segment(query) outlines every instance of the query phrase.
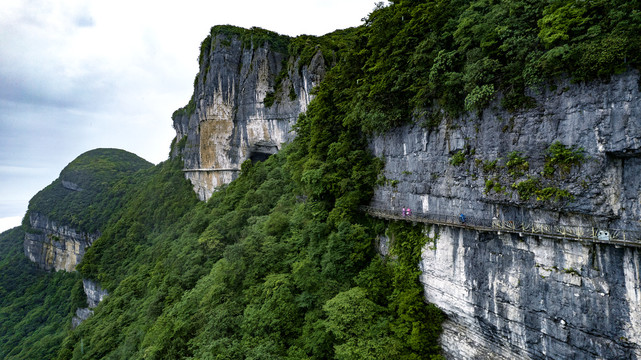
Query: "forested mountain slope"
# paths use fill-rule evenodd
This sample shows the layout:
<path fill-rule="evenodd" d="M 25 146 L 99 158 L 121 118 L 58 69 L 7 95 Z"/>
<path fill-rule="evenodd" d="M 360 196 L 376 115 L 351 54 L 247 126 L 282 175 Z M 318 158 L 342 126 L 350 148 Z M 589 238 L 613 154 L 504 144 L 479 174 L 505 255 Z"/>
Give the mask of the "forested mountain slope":
<path fill-rule="evenodd" d="M 172 159 L 153 167 L 145 166 L 118 179 L 87 204 L 74 199 L 48 203 L 36 195 L 32 207 L 69 226 L 99 234 L 75 269 L 84 277 L 97 281 L 111 294 L 95 309 L 95 314 L 74 329 L 57 327 L 57 336 L 66 335 L 63 342 L 47 347 L 43 337 L 31 348 L 48 348 L 59 359 L 196 359 L 302 359 L 438 358 L 442 356 L 438 341 L 444 316 L 440 310 L 426 302 L 418 265 L 424 248 L 430 248 L 436 239 L 422 226 L 372 219 L 358 209 L 369 202 L 377 185 L 392 184 L 379 174 L 384 164 L 369 153 L 370 135 L 383 133 L 402 124 L 415 123 L 429 130 L 466 112 L 479 114 L 498 96 L 502 107 L 513 111 L 534 105 L 528 91 L 553 84 L 554 78 L 570 78 L 576 81 L 607 81 L 611 75 L 640 67 L 641 11 L 639 1 L 398 1 L 376 7 L 361 27 L 320 37 L 287 38 L 263 30 L 215 27 L 201 48 L 201 70 L 207 69 L 210 40 L 219 35 L 219 44 L 277 50 L 292 64 L 307 64 L 320 51 L 328 70 L 313 92 L 314 98 L 295 124 L 296 138 L 265 161 L 243 161 L 237 179 L 220 188 L 205 202 L 199 202 L 184 174 L 182 154 L 192 154 L 198 144 L 181 132 L 172 146 Z M 87 191 L 87 184 L 71 181 L 61 174 L 60 182 L 74 197 Z M 174 114 L 174 119 L 198 113 L 199 93 L 188 105 Z M 69 281 L 68 294 L 77 293 L 78 275 L 58 272 L 54 276 Z M 287 102 L 288 93 L 266 92 L 260 102 Z M 34 328 L 44 329 L 60 319 L 27 322 Z M 207 81 L 202 73 L 196 77 L 195 89 Z M 391 245 L 390 254 L 377 252 L 378 246 Z M 16 343 L 15 354 L 29 349 Z M 24 266 L 15 265 L 11 271 L 23 271 Z M 66 307 L 61 316 L 71 316 Z"/>
<path fill-rule="evenodd" d="M 23 248 L 24 232 L 18 227 L 0 234 L 0 357 L 4 359 L 50 359 L 55 358 L 60 345 L 70 328 L 72 318 L 76 308 L 86 306 L 86 299 L 83 291 L 81 278 L 78 273 L 50 273 L 39 269 L 25 257 Z"/>

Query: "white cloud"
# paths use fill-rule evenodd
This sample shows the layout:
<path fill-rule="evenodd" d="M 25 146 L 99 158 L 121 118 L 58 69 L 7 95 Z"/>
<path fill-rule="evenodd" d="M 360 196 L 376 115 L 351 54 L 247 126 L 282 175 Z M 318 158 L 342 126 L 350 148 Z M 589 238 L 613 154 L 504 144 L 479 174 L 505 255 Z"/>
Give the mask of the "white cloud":
<path fill-rule="evenodd" d="M 27 167 L 21 166 L 6 166 L 0 165 L 0 173 L 12 175 L 38 175 L 43 173 L 46 170 L 42 168 Z"/>
<path fill-rule="evenodd" d="M 0 233 L 1 233 L 7 230 L 20 225 L 22 220 L 22 216 L 14 216 L 10 217 L 0 218 Z"/>

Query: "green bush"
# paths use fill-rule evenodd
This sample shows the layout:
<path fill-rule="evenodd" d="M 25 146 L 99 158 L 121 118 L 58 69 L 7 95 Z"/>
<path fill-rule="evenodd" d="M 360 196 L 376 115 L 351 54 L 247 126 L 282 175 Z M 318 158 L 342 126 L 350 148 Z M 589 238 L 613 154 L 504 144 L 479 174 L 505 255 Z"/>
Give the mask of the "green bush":
<path fill-rule="evenodd" d="M 449 161 L 451 165 L 456 166 L 462 165 L 465 161 L 466 157 L 465 151 L 463 150 L 457 152 L 453 155 L 452 156 Z"/>
<path fill-rule="evenodd" d="M 490 84 L 488 85 L 476 86 L 465 98 L 465 111 L 477 110 L 481 110 L 487 107 L 487 106 L 494 97 L 495 93 L 494 84 Z"/>
<path fill-rule="evenodd" d="M 264 103 L 265 107 L 270 107 L 274 104 L 275 100 L 276 97 L 275 92 L 271 91 L 269 92 L 267 92 L 264 99 Z"/>
<path fill-rule="evenodd" d="M 489 194 L 492 190 L 493 191 L 498 194 L 501 194 L 506 191 L 505 186 L 501 185 L 501 184 L 498 178 L 494 178 L 492 179 L 488 179 L 485 181 L 484 192 L 485 194 Z"/>
<path fill-rule="evenodd" d="M 488 160 L 482 161 L 482 168 L 484 172 L 488 173 L 497 170 L 498 166 L 497 166 L 499 159 L 496 159 L 492 160 Z"/>
<path fill-rule="evenodd" d="M 507 156 L 506 167 L 510 176 L 514 177 L 518 177 L 523 176 L 525 172 L 529 171 L 529 163 L 525 158 L 521 156 L 523 154 L 519 151 L 511 151 Z"/>
<path fill-rule="evenodd" d="M 528 179 L 513 184 L 512 188 L 516 190 L 520 200 L 526 201 L 533 197 L 537 195 L 540 190 L 541 186 L 540 179 L 536 177 L 528 177 Z"/>
<path fill-rule="evenodd" d="M 566 190 L 553 187 L 547 187 L 542 189 L 537 192 L 537 201 L 544 201 L 553 200 L 557 202 L 564 200 L 573 200 L 575 197 Z"/>
<path fill-rule="evenodd" d="M 581 147 L 572 146 L 570 147 L 564 145 L 558 141 L 556 141 L 548 147 L 546 151 L 543 174 L 547 177 L 551 177 L 556 174 L 563 176 L 567 176 L 573 167 L 581 165 L 585 160 L 585 150 Z"/>

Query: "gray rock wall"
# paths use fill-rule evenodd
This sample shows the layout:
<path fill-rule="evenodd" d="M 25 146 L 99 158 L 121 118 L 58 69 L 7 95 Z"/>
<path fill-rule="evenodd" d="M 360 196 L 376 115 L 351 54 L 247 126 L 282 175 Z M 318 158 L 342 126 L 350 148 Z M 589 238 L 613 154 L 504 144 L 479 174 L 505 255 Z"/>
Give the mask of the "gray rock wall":
<path fill-rule="evenodd" d="M 98 306 L 99 304 L 108 294 L 107 290 L 101 288 L 99 284 L 91 280 L 87 279 L 83 279 L 83 288 L 85 293 L 87 297 L 87 308 L 79 308 L 76 310 L 76 314 L 72 319 L 72 328 L 76 327 L 85 320 L 89 318 L 93 313 L 92 309 Z"/>
<path fill-rule="evenodd" d="M 404 126 L 374 139 L 371 144 L 372 152 L 386 160 L 384 174 L 388 181 L 387 185 L 378 188 L 372 202 L 373 207 L 398 211 L 403 207 L 409 207 L 418 211 L 455 215 L 463 213 L 469 216 L 484 218 L 496 217 L 527 221 L 556 222 L 589 226 L 601 223 L 613 228 L 639 229 L 641 210 L 641 99 L 638 71 L 613 77 L 609 83 L 593 83 L 585 85 L 560 83 L 555 91 L 549 90 L 534 95 L 537 107 L 512 114 L 497 107 L 498 101 L 481 115 L 471 114 L 457 119 L 443 120 L 437 128 L 429 129 L 416 125 Z M 561 175 L 559 170 L 551 179 L 542 175 L 546 151 L 556 140 L 565 145 L 583 148 L 586 159 L 580 166 L 574 166 L 568 174 Z M 535 196 L 527 201 L 521 200 L 512 186 L 533 177 L 537 178 L 543 187 L 554 187 L 567 191 L 575 198 L 571 201 L 537 201 Z M 508 153 L 519 151 L 529 164 L 529 170 L 512 177 L 506 167 Z M 497 181 L 505 190 L 485 192 L 487 180 Z M 452 157 L 459 152 L 465 153 L 465 161 L 457 166 L 451 164 Z M 483 165 L 497 159 L 496 169 L 487 171 Z"/>
<path fill-rule="evenodd" d="M 31 227 L 37 232 L 31 233 L 26 233 L 24 241 L 24 251 L 26 256 L 40 267 L 46 270 L 57 270 L 74 271 L 76 266 L 82 259 L 88 247 L 98 238 L 99 234 L 88 234 L 50 220 L 46 215 L 32 211 L 29 214 Z"/>
<path fill-rule="evenodd" d="M 586 245 L 579 242 L 507 234 L 483 233 L 452 227 L 434 227 L 431 235 L 438 234 L 436 244 L 424 249 L 420 267 L 427 300 L 437 305 L 448 315 L 441 338 L 441 343 L 449 359 L 641 359 L 641 326 L 640 249 L 596 244 Z"/>
<path fill-rule="evenodd" d="M 411 207 L 414 213 L 428 213 L 504 220 L 639 230 L 641 214 L 641 97 L 638 72 L 633 71 L 612 78 L 608 83 L 573 84 L 561 83 L 555 89 L 532 94 L 538 104 L 535 108 L 515 113 L 504 111 L 496 105 L 481 113 L 443 121 L 433 130 L 410 124 L 372 140 L 371 150 L 386 161 L 385 169 L 386 185 L 377 187 L 371 207 L 400 213 L 402 207 Z M 432 235 L 438 234 L 436 246 L 423 249 L 421 267 L 427 300 L 441 308 L 447 315 L 441 342 L 449 359 L 541 359 L 547 358 L 614 359 L 641 358 L 641 331 L 640 250 L 636 247 L 581 243 L 577 241 L 439 226 L 432 229 Z M 582 148 L 587 159 L 579 166 L 573 166 L 568 173 L 542 176 L 546 150 L 555 141 Z M 574 200 L 522 200 L 512 186 L 531 178 L 538 178 L 542 187 L 554 187 L 571 193 Z M 522 174 L 510 174 L 506 162 L 507 154 L 518 150 L 530 165 Z M 450 160 L 458 152 L 465 154 L 463 163 L 454 166 Z M 488 179 L 499 183 L 501 191 L 486 188 Z M 497 166 L 491 170 L 487 163 L 497 159 Z"/>
<path fill-rule="evenodd" d="M 85 293 L 87 297 L 87 303 L 89 308 L 95 308 L 108 294 L 107 290 L 101 288 L 99 284 L 92 280 L 88 279 L 83 279 L 83 288 Z"/>
<path fill-rule="evenodd" d="M 299 68 L 298 60 L 273 50 L 267 43 L 258 47 L 251 45 L 244 46 L 238 36 L 218 35 L 211 38 L 211 50 L 208 57 L 200 65 L 200 70 L 194 90 L 196 109 L 193 114 L 176 116 L 174 120 L 177 141 L 186 138 L 185 148 L 181 153 L 185 162 L 185 176 L 192 182 L 195 191 L 203 201 L 208 199 L 216 187 L 229 183 L 238 176 L 241 163 L 248 159 L 273 154 L 281 148 L 281 144 L 293 139 L 292 127 L 301 112 L 305 111 L 312 97 L 309 91 L 323 79 L 326 69 L 322 53 L 317 53 L 309 63 Z M 265 106 L 265 98 L 269 91 L 274 93 L 275 100 L 272 106 Z M 283 69 L 284 65 L 286 74 L 277 89 L 276 79 Z"/>

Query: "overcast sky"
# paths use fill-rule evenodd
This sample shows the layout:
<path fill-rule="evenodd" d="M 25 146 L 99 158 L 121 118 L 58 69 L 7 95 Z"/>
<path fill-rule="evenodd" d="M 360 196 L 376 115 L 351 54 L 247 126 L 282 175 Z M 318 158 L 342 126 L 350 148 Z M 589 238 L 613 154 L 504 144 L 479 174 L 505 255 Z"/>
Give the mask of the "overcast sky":
<path fill-rule="evenodd" d="M 199 45 L 213 25 L 230 24 L 245 27 L 256 26 L 292 36 L 303 34 L 320 35 L 339 29 L 360 25 L 362 20 L 375 6 L 375 0 L 213 0 L 207 1 L 185 0 L 178 1 L 96 0 L 3 0 L 0 10 L 0 231 L 18 225 L 26 210 L 28 201 L 38 191 L 56 179 L 62 168 L 83 152 L 100 147 L 110 147 L 128 150 L 154 163 L 167 159 L 170 143 L 174 135 L 171 120 L 172 111 L 185 105 L 191 96 L 194 77 L 198 70 L 197 63 Z"/>

